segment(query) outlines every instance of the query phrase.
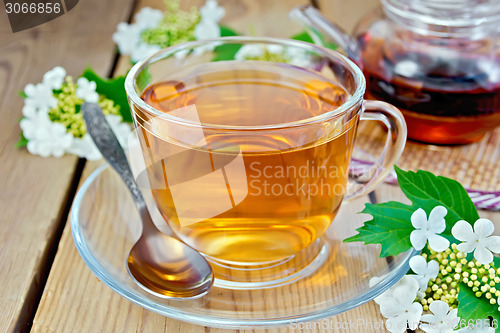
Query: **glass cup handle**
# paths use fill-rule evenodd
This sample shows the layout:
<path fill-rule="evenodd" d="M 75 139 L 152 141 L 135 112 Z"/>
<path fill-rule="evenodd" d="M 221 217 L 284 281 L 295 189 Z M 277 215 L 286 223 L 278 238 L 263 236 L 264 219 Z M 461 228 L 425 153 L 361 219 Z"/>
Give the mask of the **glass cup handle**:
<path fill-rule="evenodd" d="M 404 150 L 407 136 L 407 130 L 404 118 L 400 111 L 395 107 L 387 103 L 379 101 L 366 100 L 362 103 L 364 111 L 360 120 L 372 120 L 381 121 L 387 128 L 387 136 L 384 149 L 378 160 L 370 167 L 369 171 L 357 179 L 355 183 L 348 186 L 345 200 L 351 200 L 367 194 L 373 190 L 377 185 L 381 183 L 390 172 Z"/>

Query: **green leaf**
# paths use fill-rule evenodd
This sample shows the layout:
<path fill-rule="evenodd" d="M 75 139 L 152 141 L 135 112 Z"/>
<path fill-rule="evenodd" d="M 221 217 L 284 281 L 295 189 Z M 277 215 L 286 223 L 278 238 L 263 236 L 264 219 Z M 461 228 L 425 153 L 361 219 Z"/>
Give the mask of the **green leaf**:
<path fill-rule="evenodd" d="M 374 244 L 378 243 L 382 245 L 381 257 L 398 254 L 411 248 L 410 235 L 414 229 L 411 223 L 411 216 L 416 209 L 421 208 L 429 215 L 433 208 L 440 205 L 446 207 L 448 212 L 445 217 L 446 229 L 441 235 L 448 239 L 451 243 L 457 243 L 451 234 L 451 229 L 457 221 L 464 220 L 473 223 L 479 218 L 478 212 L 468 194 L 461 184 L 454 180 L 440 176 L 436 176 L 427 171 L 407 172 L 395 167 L 401 189 L 411 202 L 411 206 L 396 202 L 373 205 L 368 205 L 363 212 L 372 215 L 373 219 L 365 223 L 362 227 L 357 229 L 358 234 L 345 240 L 347 242 L 362 241 L 366 244 Z"/>
<path fill-rule="evenodd" d="M 241 44 L 224 44 L 216 47 L 214 51 L 215 51 L 216 55 L 213 59 L 212 61 L 217 61 L 234 60 L 236 54 L 243 45 Z"/>
<path fill-rule="evenodd" d="M 27 140 L 22 132 L 20 134 L 20 139 L 15 145 L 16 148 L 19 148 L 26 147 L 28 143 L 28 138 Z"/>
<path fill-rule="evenodd" d="M 398 202 L 388 202 L 379 204 L 366 204 L 365 208 L 362 213 L 370 214 L 373 218 L 372 220 L 365 222 L 363 226 L 357 229 L 358 234 L 344 240 L 344 242 L 350 242 L 361 241 L 367 244 L 381 244 L 381 250 L 380 257 L 384 257 L 397 255 L 408 250 L 412 247 L 409 236 L 414 229 L 410 219 L 412 214 L 417 208 Z"/>
<path fill-rule="evenodd" d="M 151 81 L 152 76 L 150 72 L 149 71 L 149 66 L 145 68 L 138 74 L 136 81 L 137 86 L 140 90 L 144 90 L 147 86 L 148 87 Z"/>
<path fill-rule="evenodd" d="M 310 35 L 305 31 L 304 31 L 290 37 L 292 39 L 306 42 L 315 44 L 314 43 L 314 42 Z"/>
<path fill-rule="evenodd" d="M 128 122 L 132 122 L 132 117 L 126 94 L 124 85 L 125 81 L 125 77 L 121 76 L 113 79 L 104 79 L 95 73 L 91 68 L 87 68 L 81 76 L 86 78 L 90 81 L 96 82 L 96 92 L 104 96 L 109 99 L 114 101 L 115 104 L 119 106 L 121 115 L 124 121 Z"/>
<path fill-rule="evenodd" d="M 221 25 L 220 28 L 220 33 L 221 37 L 236 36 L 240 35 L 235 31 L 229 27 L 227 26 Z"/>
<path fill-rule="evenodd" d="M 24 99 L 28 97 L 26 93 L 23 91 L 19 91 L 18 94 L 20 97 L 24 98 Z"/>
<path fill-rule="evenodd" d="M 472 224 L 479 218 L 477 210 L 468 194 L 462 185 L 457 181 L 441 176 L 436 176 L 429 172 L 420 170 L 416 172 L 409 171 L 409 172 L 404 171 L 396 166 L 395 168 L 397 175 L 399 185 L 406 196 L 416 206 L 424 209 L 427 214 L 436 206 L 440 205 L 445 207 L 449 211 L 445 217 L 447 226 L 442 235 L 451 235 L 451 229 L 456 222 L 460 220 L 464 220 Z"/>
<path fill-rule="evenodd" d="M 315 43 L 311 36 L 308 32 L 304 31 L 292 36 L 291 39 L 297 40 L 310 43 L 315 44 Z M 334 50 L 337 49 L 337 45 L 333 43 L 329 42 L 328 42 L 319 34 L 318 33 L 318 37 L 321 41 L 322 45 L 326 46 L 326 47 Z"/>
<path fill-rule="evenodd" d="M 225 44 L 217 46 L 214 50 L 216 56 L 211 61 L 217 61 L 234 60 L 236 54 L 242 46 L 241 44 Z M 237 32 L 226 26 L 220 25 L 220 31 L 221 37 L 236 36 L 240 35 Z"/>
<path fill-rule="evenodd" d="M 466 322 L 470 320 L 474 321 L 479 320 L 485 319 L 491 317 L 498 323 L 500 323 L 500 313 L 498 310 L 498 304 L 491 305 L 484 296 L 480 298 L 476 297 L 473 291 L 466 284 L 462 283 L 459 286 L 459 290 L 457 299 L 458 301 L 458 315 L 460 319 Z M 498 332 L 498 328 L 496 331 Z"/>

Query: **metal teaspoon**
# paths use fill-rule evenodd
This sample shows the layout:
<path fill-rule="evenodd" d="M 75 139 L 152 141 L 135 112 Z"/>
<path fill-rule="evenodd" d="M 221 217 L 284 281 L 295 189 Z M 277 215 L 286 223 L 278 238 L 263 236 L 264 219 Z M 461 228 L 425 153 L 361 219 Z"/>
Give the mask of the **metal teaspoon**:
<path fill-rule="evenodd" d="M 102 155 L 120 176 L 127 186 L 133 198 L 141 217 L 143 228 L 141 236 L 129 253 L 127 267 L 130 275 L 139 286 L 148 292 L 162 298 L 189 299 L 197 298 L 206 294 L 212 288 L 214 277 L 213 272 L 208 262 L 201 254 L 182 242 L 159 231 L 152 220 L 144 199 L 134 178 L 127 159 L 123 150 L 105 118 L 100 107 L 93 103 L 85 103 L 82 107 L 83 116 L 89 133 Z"/>

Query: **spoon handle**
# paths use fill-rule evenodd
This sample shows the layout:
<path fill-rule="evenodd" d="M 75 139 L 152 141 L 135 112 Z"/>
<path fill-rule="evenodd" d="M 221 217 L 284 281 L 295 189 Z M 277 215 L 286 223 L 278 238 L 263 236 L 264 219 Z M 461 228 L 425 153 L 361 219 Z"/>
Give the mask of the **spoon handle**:
<path fill-rule="evenodd" d="M 101 108 L 96 103 L 85 103 L 82 107 L 83 117 L 86 123 L 87 131 L 92 138 L 96 146 L 106 160 L 121 177 L 127 186 L 142 217 L 143 223 L 152 222 L 148 224 L 154 226 L 146 205 L 145 201 L 139 188 L 135 180 L 124 151 L 115 135 L 106 120 Z"/>

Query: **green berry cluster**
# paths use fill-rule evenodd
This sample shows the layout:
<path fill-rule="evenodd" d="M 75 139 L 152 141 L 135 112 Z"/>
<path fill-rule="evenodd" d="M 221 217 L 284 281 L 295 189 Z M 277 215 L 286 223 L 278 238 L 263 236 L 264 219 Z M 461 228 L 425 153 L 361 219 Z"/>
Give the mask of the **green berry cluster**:
<path fill-rule="evenodd" d="M 61 123 L 67 128 L 67 132 L 72 134 L 76 138 L 82 138 L 86 133 L 86 128 L 81 111 L 81 105 L 85 102 L 76 96 L 76 92 L 77 86 L 74 82 L 71 76 L 67 76 L 60 90 L 53 91 L 59 105 L 49 110 L 49 117 L 51 121 Z M 119 108 L 112 100 L 108 99 L 101 95 L 100 94 L 98 104 L 102 109 L 104 114 L 108 115 L 109 114 L 120 115 Z"/>
<path fill-rule="evenodd" d="M 463 283 L 470 287 L 478 298 L 485 297 L 492 305 L 496 304 L 497 299 L 500 295 L 500 290 L 497 290 L 497 284 L 500 283 L 500 268 L 497 269 L 490 264 L 484 265 L 474 260 L 467 260 L 467 255 L 457 250 L 456 244 L 452 244 L 451 249 L 449 248 L 442 252 L 436 252 L 431 250 L 429 255 L 423 253 L 422 255 L 427 261 L 434 260 L 438 262 L 439 266 L 439 274 L 435 279 L 431 279 L 425 292 L 425 296 L 420 301 L 424 310 L 428 310 L 431 303 L 436 300 L 440 300 L 445 302 L 452 308 L 456 308 L 458 304 L 457 300 L 459 283 Z"/>
<path fill-rule="evenodd" d="M 245 57 L 246 60 L 256 60 L 272 62 L 285 63 L 289 63 L 291 60 L 291 58 L 287 56 L 284 52 L 280 53 L 272 53 L 270 52 L 266 49 L 263 54 L 259 56 L 255 56 Z"/>
<path fill-rule="evenodd" d="M 163 48 L 182 43 L 195 40 L 195 28 L 201 19 L 201 15 L 196 7 L 191 7 L 190 11 L 184 11 L 180 9 L 180 0 L 165 0 L 167 11 L 158 26 L 144 31 L 142 32 L 141 37 L 144 42 L 151 45 L 158 45 Z"/>

